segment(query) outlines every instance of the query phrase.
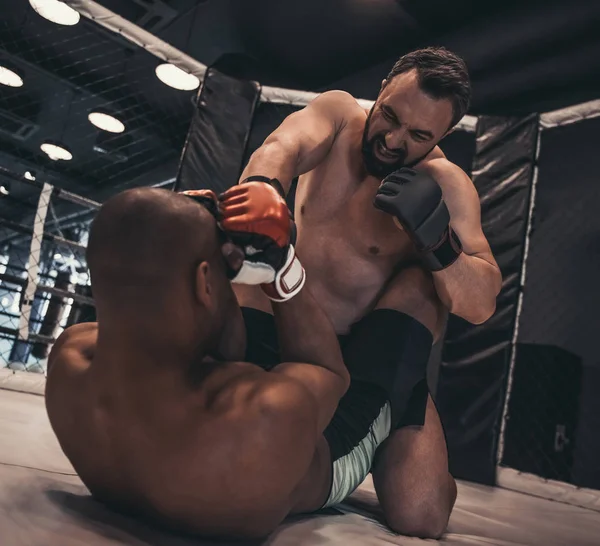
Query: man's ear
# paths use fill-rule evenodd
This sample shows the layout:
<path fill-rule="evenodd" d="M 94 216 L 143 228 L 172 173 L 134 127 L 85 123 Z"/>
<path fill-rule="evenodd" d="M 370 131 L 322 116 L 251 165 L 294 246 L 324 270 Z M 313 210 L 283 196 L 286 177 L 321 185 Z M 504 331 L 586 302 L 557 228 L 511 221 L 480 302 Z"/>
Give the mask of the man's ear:
<path fill-rule="evenodd" d="M 212 293 L 213 289 L 211 281 L 211 275 L 212 271 L 207 261 L 203 261 L 196 267 L 194 279 L 194 295 L 198 303 L 211 310 L 213 304 L 212 299 Z"/>
<path fill-rule="evenodd" d="M 386 87 L 388 82 L 387 79 L 383 79 L 381 83 L 381 87 L 380 92 Z"/>

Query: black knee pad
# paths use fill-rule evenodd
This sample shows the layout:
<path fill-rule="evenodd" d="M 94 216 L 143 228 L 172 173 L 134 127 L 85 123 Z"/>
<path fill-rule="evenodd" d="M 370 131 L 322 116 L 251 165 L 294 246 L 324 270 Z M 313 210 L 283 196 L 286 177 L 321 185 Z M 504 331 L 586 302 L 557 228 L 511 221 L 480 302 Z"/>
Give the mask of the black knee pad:
<path fill-rule="evenodd" d="M 421 426 L 424 422 L 425 409 L 428 393 L 426 381 L 427 366 L 433 342 L 433 335 L 425 326 L 409 315 L 391 309 L 379 309 L 370 313 L 353 325 L 343 350 L 344 359 L 353 381 L 363 381 L 377 386 L 385 392 L 391 404 L 392 412 L 392 428 L 413 424 Z"/>

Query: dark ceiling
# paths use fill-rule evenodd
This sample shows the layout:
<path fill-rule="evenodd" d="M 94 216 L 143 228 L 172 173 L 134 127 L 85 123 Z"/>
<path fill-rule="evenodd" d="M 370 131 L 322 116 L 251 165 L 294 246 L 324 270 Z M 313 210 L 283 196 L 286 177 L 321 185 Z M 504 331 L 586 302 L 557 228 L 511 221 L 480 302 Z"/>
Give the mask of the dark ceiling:
<path fill-rule="evenodd" d="M 341 87 L 365 98 L 375 98 L 379 83 L 398 56 L 414 48 L 427 45 L 443 45 L 462 55 L 469 65 L 474 87 L 473 113 L 525 113 L 548 110 L 599 97 L 600 87 L 600 0 L 485 0 L 304 0 L 300 2 L 277 0 L 100 0 L 103 5 L 146 28 L 206 64 L 212 64 L 222 55 L 236 56 L 228 64 L 241 74 L 268 84 L 299 89 L 321 90 Z M 148 16 L 148 6 L 160 7 L 162 15 Z"/>
<path fill-rule="evenodd" d="M 214 64 L 231 75 L 259 80 L 262 84 L 317 91 L 339 87 L 367 100 L 376 98 L 379 84 L 397 57 L 415 47 L 441 44 L 463 55 L 472 75 L 474 94 L 471 113 L 508 115 L 550 110 L 600 97 L 600 1 L 584 0 L 559 1 L 391 0 L 305 0 L 298 2 L 272 0 L 98 0 L 103 5 L 208 65 Z M 62 27 L 37 16 L 27 0 L 0 0 L 0 64 L 14 67 L 24 76 L 25 86 L 15 89 L 0 85 L 0 165 L 16 173 L 34 171 L 57 185 L 100 201 L 120 187 L 158 183 L 174 177 L 192 112 L 194 92 L 177 91 L 160 83 L 153 73 L 159 61 L 151 54 L 84 18 L 75 27 Z M 86 113 L 97 107 L 106 107 L 124 120 L 128 129 L 123 135 L 111 136 L 90 125 Z M 67 143 L 74 156 L 71 162 L 51 162 L 38 148 L 46 138 Z M 0 213 L 22 218 L 16 192 L 12 198 L 0 197 Z"/>

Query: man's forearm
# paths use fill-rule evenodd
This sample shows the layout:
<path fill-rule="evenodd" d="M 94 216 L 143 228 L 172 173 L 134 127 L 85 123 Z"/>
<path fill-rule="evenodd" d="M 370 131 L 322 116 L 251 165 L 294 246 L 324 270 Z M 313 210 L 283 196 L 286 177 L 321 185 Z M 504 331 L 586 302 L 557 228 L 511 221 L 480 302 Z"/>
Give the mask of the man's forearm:
<path fill-rule="evenodd" d="M 244 180 L 248 177 L 257 175 L 271 178 L 275 178 L 281 183 L 287 195 L 290 189 L 292 181 L 296 175 L 298 156 L 292 149 L 276 139 L 264 144 L 254 152 L 250 159 L 241 176 L 240 181 Z"/>
<path fill-rule="evenodd" d="M 495 311 L 496 303 L 496 298 L 500 290 L 502 279 L 498 267 L 481 258 L 463 253 L 455 263 L 445 269 L 433 273 L 434 283 L 439 297 L 450 312 L 474 324 L 480 324 L 489 319 Z"/>
<path fill-rule="evenodd" d="M 308 290 L 304 288 L 296 296 L 284 303 L 273 302 L 273 308 L 278 334 L 282 362 L 305 362 L 325 368 L 342 378 L 346 383 L 349 379 L 348 372 L 344 364 L 339 343 L 332 324 Z"/>

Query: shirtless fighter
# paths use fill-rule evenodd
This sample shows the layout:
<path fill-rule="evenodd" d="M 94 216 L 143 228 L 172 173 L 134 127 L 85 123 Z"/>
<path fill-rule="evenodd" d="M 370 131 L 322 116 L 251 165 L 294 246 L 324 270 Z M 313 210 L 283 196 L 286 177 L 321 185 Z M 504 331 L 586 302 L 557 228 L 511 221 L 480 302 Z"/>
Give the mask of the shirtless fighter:
<path fill-rule="evenodd" d="M 427 48 L 402 56 L 385 79 L 373 108 L 367 113 L 352 96 L 340 91 L 325 92 L 302 110 L 289 116 L 252 156 L 240 179 L 241 185 L 261 183 L 287 193 L 294 178 L 299 176 L 295 208 L 298 231 L 297 251 L 307 272 L 307 285 L 334 324 L 348 369 L 360 368 L 360 376 L 381 387 L 379 396 L 391 403 L 392 417 L 390 428 L 383 433 L 384 443 L 375 442 L 358 457 L 354 444 L 332 454 L 333 459 L 355 460 L 337 480 L 345 482 L 348 494 L 367 474 L 357 470 L 356 459 L 362 457 L 362 468 L 372 468 L 375 487 L 388 525 L 399 533 L 436 538 L 444 532 L 456 497 L 456 485 L 449 473 L 445 440 L 439 417 L 427 389 L 425 372 L 433 341 L 439 336 L 447 310 L 477 325 L 492 316 L 502 277 L 481 227 L 479 198 L 470 178 L 457 166 L 447 160 L 437 144 L 466 113 L 470 99 L 470 84 L 465 64 L 459 57 L 442 48 Z M 248 360 L 268 367 L 280 362 L 270 302 L 255 287 L 239 285 L 235 288 L 248 327 Z M 356 338 L 380 341 L 370 354 Z M 339 407 L 354 389 L 352 385 Z"/>
<path fill-rule="evenodd" d="M 291 224 L 286 204 L 270 186 L 258 223 L 253 215 L 236 213 L 237 196 L 222 200 L 223 226 L 231 228 L 255 249 L 254 263 L 267 253 L 262 272 L 277 263 L 263 288 L 271 297 L 284 363 L 267 372 L 244 361 L 245 331 L 241 313 L 228 278 L 243 262 L 243 252 L 229 242 L 204 201 L 163 190 L 135 189 L 114 196 L 102 207 L 92 225 L 87 254 L 99 322 L 72 326 L 59 337 L 49 357 L 46 396 L 47 413 L 61 446 L 84 483 L 97 499 L 123 512 L 144 516 L 175 530 L 217 537 L 265 537 L 290 513 L 311 511 L 323 506 L 330 492 L 332 465 L 323 433 L 350 381 L 332 325 L 304 285 L 304 271 L 294 254 L 290 239 Z M 336 437 L 343 440 L 344 426 Z"/>

